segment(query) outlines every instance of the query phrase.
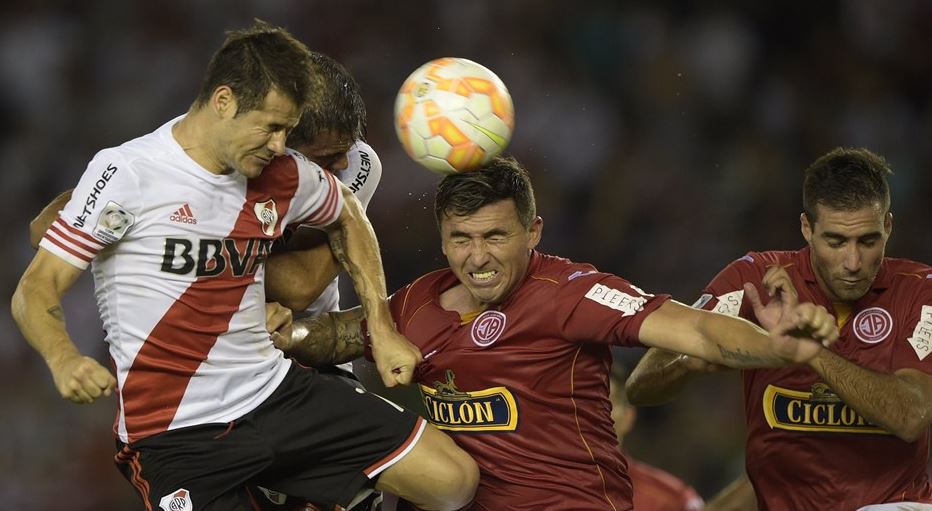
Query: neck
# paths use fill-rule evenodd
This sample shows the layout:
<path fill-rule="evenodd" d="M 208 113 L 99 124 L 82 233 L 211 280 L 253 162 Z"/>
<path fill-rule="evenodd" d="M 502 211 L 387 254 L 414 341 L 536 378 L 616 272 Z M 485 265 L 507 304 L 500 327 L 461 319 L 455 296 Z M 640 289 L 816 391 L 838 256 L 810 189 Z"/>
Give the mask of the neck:
<path fill-rule="evenodd" d="M 172 127 L 172 135 L 188 156 L 210 173 L 217 174 L 226 174 L 230 171 L 216 155 L 216 151 L 210 146 L 210 133 L 213 127 L 207 117 L 207 113 L 202 109 L 196 110 L 192 107 L 184 118 Z"/>

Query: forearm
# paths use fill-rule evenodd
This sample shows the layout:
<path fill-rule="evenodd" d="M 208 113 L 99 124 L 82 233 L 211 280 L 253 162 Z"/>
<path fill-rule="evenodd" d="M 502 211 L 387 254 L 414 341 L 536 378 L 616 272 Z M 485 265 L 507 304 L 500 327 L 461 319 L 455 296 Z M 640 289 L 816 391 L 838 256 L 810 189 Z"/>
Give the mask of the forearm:
<path fill-rule="evenodd" d="M 636 406 L 656 406 L 668 402 L 679 393 L 686 383 L 693 379 L 698 372 L 690 370 L 686 362 L 687 356 L 657 348 L 650 348 L 641 359 L 628 378 L 625 385 L 625 389 L 629 401 Z"/>
<path fill-rule="evenodd" d="M 364 353 L 364 338 L 361 326 L 363 314 L 360 308 L 324 314 L 311 318 L 306 318 L 295 321 L 292 326 L 292 345 L 285 350 L 288 355 L 305 365 L 314 366 L 343 363 L 361 357 Z"/>
<path fill-rule="evenodd" d="M 388 307 L 385 277 L 376 236 L 358 201 L 350 195 L 343 208 L 348 208 L 348 218 L 335 229 L 328 232 L 331 250 L 334 256 L 351 278 L 371 330 L 378 331 L 387 328 L 393 328 L 392 318 Z"/>
<path fill-rule="evenodd" d="M 267 300 L 278 302 L 295 311 L 305 310 L 317 299 L 339 272 L 340 266 L 334 258 L 328 245 L 325 243 L 316 247 L 273 254 L 266 264 L 265 287 Z"/>
<path fill-rule="evenodd" d="M 51 370 L 69 357 L 80 356 L 80 352 L 70 338 L 66 330 L 60 300 L 53 291 L 44 286 L 34 286 L 27 276 L 21 280 L 12 298 L 11 313 L 21 332 L 29 344 L 40 354 Z"/>
<path fill-rule="evenodd" d="M 777 367 L 785 365 L 786 361 L 774 352 L 768 332 L 744 319 L 711 313 L 702 313 L 698 320 L 697 329 L 702 339 L 702 352 L 697 355 L 707 361 L 739 369 L 766 367 Z"/>
<path fill-rule="evenodd" d="M 922 391 L 928 388 L 928 376 L 913 377 L 909 374 L 884 374 L 857 365 L 827 350 L 826 349 L 809 364 L 843 401 L 867 420 L 906 441 L 911 442 L 917 440 L 929 427 L 932 417 L 932 405 L 927 392 Z"/>

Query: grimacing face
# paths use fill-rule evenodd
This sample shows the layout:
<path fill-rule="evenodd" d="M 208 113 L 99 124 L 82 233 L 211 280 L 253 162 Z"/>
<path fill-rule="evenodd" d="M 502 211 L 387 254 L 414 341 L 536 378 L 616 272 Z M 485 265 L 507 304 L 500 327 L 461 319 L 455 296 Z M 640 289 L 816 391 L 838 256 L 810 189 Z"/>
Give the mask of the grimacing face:
<path fill-rule="evenodd" d="M 222 118 L 219 139 L 223 165 L 227 168 L 239 172 L 248 178 L 258 177 L 273 158 L 285 154 L 285 141 L 289 132 L 299 121 L 300 113 L 298 106 L 286 96 L 273 89 L 268 94 L 259 108 L 236 116 L 236 104 L 235 97 L 220 106 L 219 112 Z"/>
<path fill-rule="evenodd" d="M 526 275 L 530 259 L 530 252 L 539 242 L 542 229 L 541 217 L 536 217 L 529 228 L 522 226 L 513 200 L 507 199 L 484 206 L 472 214 L 463 216 L 443 216 L 440 227 L 443 253 L 447 257 L 450 268 L 469 292 L 477 309 L 489 304 L 497 304 L 507 299 Z"/>
<path fill-rule="evenodd" d="M 810 223 L 805 214 L 801 215 L 802 233 L 809 245 L 811 263 L 819 285 L 833 302 L 854 302 L 866 294 L 875 280 L 885 253 L 885 247 L 892 230 L 892 214 L 884 211 L 878 203 L 855 210 L 848 211 L 835 209 L 819 204 L 815 207 L 816 221 Z"/>

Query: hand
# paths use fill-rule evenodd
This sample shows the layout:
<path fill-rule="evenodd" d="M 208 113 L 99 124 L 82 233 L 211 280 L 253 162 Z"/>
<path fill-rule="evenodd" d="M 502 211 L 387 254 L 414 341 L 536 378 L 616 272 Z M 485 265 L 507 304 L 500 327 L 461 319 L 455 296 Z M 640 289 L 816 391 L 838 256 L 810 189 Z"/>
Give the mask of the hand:
<path fill-rule="evenodd" d="M 64 358 L 58 362 L 50 365 L 54 383 L 60 394 L 63 398 L 78 404 L 88 404 L 93 402 L 103 395 L 109 397 L 116 387 L 116 380 L 111 373 L 92 358 L 75 353 Z"/>
<path fill-rule="evenodd" d="M 835 319 L 824 307 L 810 303 L 803 303 L 791 308 L 786 308 L 778 325 L 770 331 L 774 349 L 778 356 L 789 362 L 800 363 L 808 362 L 817 356 L 823 348 L 827 348 L 839 338 L 838 328 Z"/>
<path fill-rule="evenodd" d="M 794 306 L 798 301 L 798 294 L 789 275 L 784 267 L 777 265 L 769 267 L 762 280 L 761 284 L 767 291 L 770 299 L 766 305 L 763 304 L 756 287 L 749 283 L 744 284 L 745 293 L 751 302 L 754 312 L 759 324 L 765 329 L 770 330 L 778 324 L 786 308 Z"/>
<path fill-rule="evenodd" d="M 276 302 L 267 302 L 265 307 L 266 313 L 266 327 L 275 346 L 283 351 L 287 351 L 290 348 L 293 341 L 292 336 L 292 330 L 293 318 L 292 311 Z"/>
<path fill-rule="evenodd" d="M 411 382 L 415 368 L 423 359 L 419 349 L 393 328 L 380 333 L 378 336 L 370 330 L 372 354 L 380 375 L 386 387 L 393 387 L 400 384 L 405 386 Z"/>

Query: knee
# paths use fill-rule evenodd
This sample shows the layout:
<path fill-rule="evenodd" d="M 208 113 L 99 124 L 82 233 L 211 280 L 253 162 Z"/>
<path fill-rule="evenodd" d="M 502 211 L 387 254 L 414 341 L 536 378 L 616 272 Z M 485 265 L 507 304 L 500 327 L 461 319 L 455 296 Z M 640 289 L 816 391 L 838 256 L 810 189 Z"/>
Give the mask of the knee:
<path fill-rule="evenodd" d="M 479 468 L 474 459 L 459 447 L 455 447 L 455 452 L 451 453 L 448 473 L 445 478 L 447 484 L 445 486 L 449 489 L 447 499 L 448 505 L 445 509 L 457 510 L 466 506 L 473 500 L 478 486 L 480 474 Z"/>

